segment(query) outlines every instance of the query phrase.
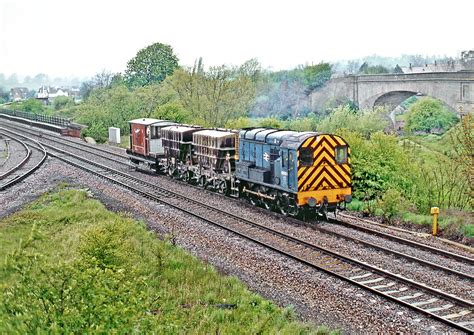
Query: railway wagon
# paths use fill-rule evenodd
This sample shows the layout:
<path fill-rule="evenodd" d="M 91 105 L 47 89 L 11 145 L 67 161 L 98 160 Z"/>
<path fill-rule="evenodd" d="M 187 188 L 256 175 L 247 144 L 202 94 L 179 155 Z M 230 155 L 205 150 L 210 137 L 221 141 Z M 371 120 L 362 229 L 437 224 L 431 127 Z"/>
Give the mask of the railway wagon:
<path fill-rule="evenodd" d="M 159 160 L 164 157 L 164 150 L 161 137 L 161 129 L 175 124 L 176 123 L 165 120 L 161 120 L 150 118 L 143 118 L 129 121 L 130 133 L 130 148 L 126 150 L 133 165 L 145 165 L 156 170 L 159 168 Z"/>
<path fill-rule="evenodd" d="M 203 129 L 200 127 L 177 125 L 161 128 L 161 135 L 163 142 L 163 146 L 165 159 L 163 163 L 165 172 L 172 176 L 178 176 L 184 179 L 188 179 L 187 172 L 187 166 L 191 166 L 196 163 L 193 144 L 193 133 Z"/>
<path fill-rule="evenodd" d="M 203 130 L 193 133 L 193 141 L 194 153 L 196 157 L 197 165 L 192 172 L 200 185 L 213 188 L 224 194 L 228 194 L 231 189 L 236 189 L 234 176 L 236 147 L 238 137 L 238 133 L 235 131 L 212 129 L 214 130 Z"/>
<path fill-rule="evenodd" d="M 293 216 L 320 213 L 325 215 L 328 211 L 332 211 L 351 200 L 350 150 L 347 144 L 340 136 L 310 132 L 281 131 L 273 129 L 257 128 L 241 130 L 239 136 L 239 158 L 236 164 L 236 177 L 239 181 L 241 190 L 250 199 L 252 203 L 262 205 L 269 209 L 276 209 L 284 214 Z"/>

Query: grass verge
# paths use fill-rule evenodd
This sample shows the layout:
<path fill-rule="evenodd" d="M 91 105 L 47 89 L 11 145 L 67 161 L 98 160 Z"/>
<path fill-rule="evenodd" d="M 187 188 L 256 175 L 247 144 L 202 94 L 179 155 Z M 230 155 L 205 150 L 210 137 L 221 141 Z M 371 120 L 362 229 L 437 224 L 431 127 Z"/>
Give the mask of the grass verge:
<path fill-rule="evenodd" d="M 212 266 L 203 263 L 167 241 L 160 240 L 141 223 L 106 210 L 101 203 L 88 197 L 86 191 L 64 190 L 45 195 L 22 211 L 0 221 L 0 320 L 0 333 L 18 334 L 23 333 L 191 333 L 269 333 L 292 334 L 328 333 L 328 329 L 297 321 L 293 308 L 281 308 L 251 292 L 234 277 L 220 275 Z"/>
<path fill-rule="evenodd" d="M 472 214 L 465 211 L 449 210 L 443 210 L 440 214 L 438 222 L 443 237 L 452 239 L 456 241 L 462 241 L 464 238 L 472 240 L 474 237 L 474 227 Z M 389 223 L 398 224 L 411 224 L 431 227 L 433 218 L 431 214 L 418 214 L 406 210 L 402 210 L 393 217 Z M 367 212 L 374 213 L 370 216 L 382 217 L 383 213 L 383 209 L 379 208 L 376 202 L 373 202 L 369 211 L 366 203 L 354 198 L 352 202 L 347 205 L 347 209 L 351 211 L 369 213 Z"/>

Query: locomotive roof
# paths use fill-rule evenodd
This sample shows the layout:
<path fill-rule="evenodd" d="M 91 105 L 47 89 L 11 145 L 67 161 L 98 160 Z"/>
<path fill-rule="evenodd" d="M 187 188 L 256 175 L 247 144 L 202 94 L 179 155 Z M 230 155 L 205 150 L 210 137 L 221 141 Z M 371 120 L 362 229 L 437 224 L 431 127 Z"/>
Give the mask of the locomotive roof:
<path fill-rule="evenodd" d="M 201 130 L 194 133 L 194 134 L 198 135 L 211 137 L 218 138 L 227 136 L 231 135 L 235 135 L 235 133 L 226 131 L 212 130 Z"/>
<path fill-rule="evenodd" d="M 320 133 L 312 132 L 299 132 L 286 130 L 282 130 L 263 128 L 255 128 L 253 129 L 245 129 L 240 131 L 240 137 L 245 139 L 250 140 L 267 143 L 268 144 L 281 145 L 282 147 L 293 148 L 297 149 L 303 141 L 312 136 L 318 135 Z"/>
<path fill-rule="evenodd" d="M 174 122 L 166 120 L 163 120 L 151 118 L 139 118 L 141 119 L 137 119 L 129 121 L 130 124 L 153 125 L 151 124 L 161 123 L 171 125 L 175 124 Z"/>

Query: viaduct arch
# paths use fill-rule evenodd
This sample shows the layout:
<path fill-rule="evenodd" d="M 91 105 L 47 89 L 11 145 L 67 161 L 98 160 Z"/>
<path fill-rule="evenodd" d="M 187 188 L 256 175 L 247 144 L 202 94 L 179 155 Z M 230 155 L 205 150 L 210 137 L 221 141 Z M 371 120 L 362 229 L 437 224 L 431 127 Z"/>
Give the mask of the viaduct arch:
<path fill-rule="evenodd" d="M 320 110 L 325 108 L 329 105 L 339 102 L 352 101 L 361 108 L 371 108 L 378 105 L 387 105 L 396 106 L 409 97 L 416 94 L 430 96 L 441 100 L 454 111 L 461 115 L 474 110 L 474 71 L 460 71 L 458 72 L 442 72 L 399 74 L 345 76 L 331 79 L 324 87 L 310 94 L 310 101 L 313 109 Z"/>

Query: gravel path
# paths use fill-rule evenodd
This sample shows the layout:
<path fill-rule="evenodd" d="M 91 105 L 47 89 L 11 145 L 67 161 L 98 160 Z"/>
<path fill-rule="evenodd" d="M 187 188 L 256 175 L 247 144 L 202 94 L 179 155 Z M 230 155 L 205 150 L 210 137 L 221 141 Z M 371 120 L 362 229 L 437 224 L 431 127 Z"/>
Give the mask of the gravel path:
<path fill-rule="evenodd" d="M 245 281 L 251 289 L 283 305 L 292 304 L 303 319 L 325 324 L 333 328 L 339 328 L 348 333 L 385 333 L 389 332 L 412 333 L 443 333 L 449 331 L 445 326 L 404 308 L 295 262 L 192 218 L 186 217 L 180 212 L 140 198 L 126 190 L 117 191 L 116 187 L 74 168 L 67 166 L 53 159 L 48 159 L 45 165 L 35 174 L 35 178 L 29 178 L 0 196 L 1 217 L 12 213 L 41 194 L 53 188 L 60 182 L 65 182 L 75 187 L 88 187 L 109 209 L 129 213 L 136 218 L 145 221 L 151 229 L 155 230 L 160 238 L 167 235 L 179 245 L 194 255 L 215 266 L 222 272 L 236 276 Z M 237 209 L 239 214 L 246 217 L 260 217 L 261 221 L 271 224 L 279 225 L 284 228 L 284 220 L 277 220 L 271 215 L 264 218 L 259 211 L 251 210 L 242 204 L 214 195 L 204 197 L 202 191 L 200 195 L 201 200 L 219 202 L 230 211 Z M 298 227 L 302 234 L 307 233 L 307 228 Z M 182 186 L 172 182 L 171 187 L 178 188 Z M 188 194 L 196 192 L 187 188 Z M 314 235 L 315 240 L 320 238 Z"/>

